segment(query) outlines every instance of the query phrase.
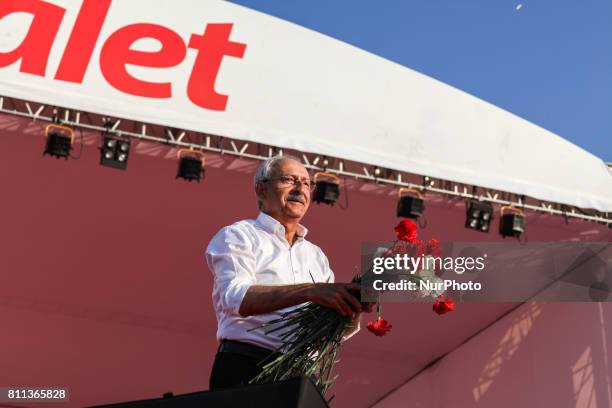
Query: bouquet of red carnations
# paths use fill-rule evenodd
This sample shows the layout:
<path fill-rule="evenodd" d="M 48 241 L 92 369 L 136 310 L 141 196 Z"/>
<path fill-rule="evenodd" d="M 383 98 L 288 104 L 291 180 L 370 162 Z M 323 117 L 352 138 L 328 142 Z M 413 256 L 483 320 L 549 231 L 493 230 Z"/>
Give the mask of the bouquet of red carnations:
<path fill-rule="evenodd" d="M 267 329 L 266 334 L 284 330 L 280 336 L 283 343 L 277 357 L 263 365 L 261 373 L 253 379 L 250 383 L 262 383 L 279 381 L 300 376 L 310 376 L 324 396 L 336 378 L 331 376 L 341 344 L 347 330 L 353 323 L 351 317 L 341 315 L 333 309 L 310 303 L 308 303 L 283 314 L 280 318 L 268 322 L 254 329 Z M 409 245 L 419 256 L 425 253 L 439 257 L 440 248 L 437 240 L 421 241 L 417 239 L 416 226 L 411 220 L 402 220 L 395 229 L 397 240 L 391 249 L 387 251 L 388 256 L 403 250 Z M 377 336 L 385 336 L 393 327 L 382 316 L 380 302 L 377 302 L 377 321 L 367 323 L 367 329 Z M 439 296 L 434 304 L 433 309 L 436 313 L 442 314 L 453 310 L 454 306 L 452 299 Z M 352 282 L 361 284 L 361 276 L 356 276 Z M 426 277 L 418 275 L 416 279 L 426 279 Z M 353 294 L 361 301 L 359 293 Z"/>
<path fill-rule="evenodd" d="M 335 379 L 332 374 L 338 351 L 345 333 L 353 322 L 350 316 L 342 316 L 335 310 L 312 303 L 308 303 L 302 306 L 285 313 L 279 318 L 270 321 L 254 329 L 273 327 L 264 332 L 267 334 L 284 330 L 280 336 L 284 344 L 277 350 L 281 353 L 274 359 L 263 366 L 263 371 L 250 383 L 262 383 L 279 381 L 300 376 L 311 377 L 323 395 Z M 352 282 L 360 284 L 360 277 L 356 276 Z"/>

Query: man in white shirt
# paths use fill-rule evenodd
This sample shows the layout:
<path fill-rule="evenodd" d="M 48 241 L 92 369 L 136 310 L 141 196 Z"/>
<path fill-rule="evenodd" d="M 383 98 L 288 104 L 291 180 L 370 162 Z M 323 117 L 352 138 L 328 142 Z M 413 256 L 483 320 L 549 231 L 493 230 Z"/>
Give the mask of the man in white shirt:
<path fill-rule="evenodd" d="M 206 261 L 214 276 L 213 293 L 212 297 L 218 323 L 217 338 L 220 342 L 210 378 L 210 389 L 215 389 L 245 384 L 260 372 L 259 362 L 267 358 L 282 344 L 278 332 L 265 334 L 263 330 L 249 330 L 280 316 L 284 312 L 306 302 L 312 302 L 335 309 L 342 315 L 353 317 L 354 329 L 344 337 L 349 337 L 359 329 L 359 318 L 363 306 L 351 293 L 359 293 L 360 285 L 352 283 L 334 283 L 334 275 L 324 254 L 320 248 L 305 239 L 308 230 L 299 223 L 308 210 L 312 191 L 314 187 L 306 168 L 295 158 L 275 156 L 262 163 L 255 176 L 255 187 L 260 213 L 256 220 L 243 220 L 223 228 L 213 237 L 206 250 Z M 371 311 L 370 304 L 362 310 Z"/>

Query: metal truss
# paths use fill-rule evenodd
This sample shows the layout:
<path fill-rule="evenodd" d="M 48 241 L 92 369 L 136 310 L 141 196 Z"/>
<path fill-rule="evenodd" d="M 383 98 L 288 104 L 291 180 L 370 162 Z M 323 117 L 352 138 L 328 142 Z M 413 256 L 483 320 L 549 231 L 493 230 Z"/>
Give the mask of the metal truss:
<path fill-rule="evenodd" d="M 127 119 L 112 118 L 89 112 L 80 111 L 0 96 L 0 113 L 14 115 L 47 122 L 54 122 L 76 128 L 91 130 L 124 137 L 150 141 L 178 147 L 230 155 L 256 160 L 264 160 L 276 154 L 283 154 L 283 149 L 258 143 L 251 143 L 216 135 L 199 133 L 152 124 L 140 123 Z M 549 202 L 501 191 L 473 186 L 446 180 L 433 180 L 428 177 L 394 170 L 377 168 L 371 165 L 318 155 L 310 160 L 307 153 L 288 151 L 300 157 L 307 169 L 325 172 L 379 184 L 416 190 L 423 194 L 430 192 L 470 200 L 485 202 L 548 214 L 606 224 L 612 228 L 612 214 L 591 210 L 587 210 L 558 203 Z M 478 189 L 485 192 L 479 194 Z M 612 168 L 612 163 L 607 164 Z"/>

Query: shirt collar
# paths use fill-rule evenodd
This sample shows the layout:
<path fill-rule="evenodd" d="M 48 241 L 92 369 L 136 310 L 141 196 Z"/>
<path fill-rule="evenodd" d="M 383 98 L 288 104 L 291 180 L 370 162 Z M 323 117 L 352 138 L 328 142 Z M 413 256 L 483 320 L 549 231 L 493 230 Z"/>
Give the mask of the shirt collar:
<path fill-rule="evenodd" d="M 269 232 L 279 236 L 285 239 L 285 228 L 280 222 L 269 215 L 262 212 L 260 212 L 258 218 L 257 216 L 256 222 L 265 230 Z M 303 239 L 307 235 L 308 229 L 302 225 L 298 223 L 297 230 L 297 235 L 298 239 Z"/>

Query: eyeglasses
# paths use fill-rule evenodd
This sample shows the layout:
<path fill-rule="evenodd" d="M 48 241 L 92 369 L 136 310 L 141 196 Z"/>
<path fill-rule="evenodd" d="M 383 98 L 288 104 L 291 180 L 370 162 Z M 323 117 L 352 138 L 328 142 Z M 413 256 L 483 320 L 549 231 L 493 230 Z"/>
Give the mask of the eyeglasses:
<path fill-rule="evenodd" d="M 276 178 L 266 179 L 263 181 L 279 181 L 284 186 L 295 186 L 299 184 L 306 187 L 309 191 L 313 192 L 316 186 L 310 179 L 301 179 L 295 176 L 283 175 Z"/>

